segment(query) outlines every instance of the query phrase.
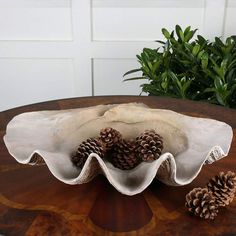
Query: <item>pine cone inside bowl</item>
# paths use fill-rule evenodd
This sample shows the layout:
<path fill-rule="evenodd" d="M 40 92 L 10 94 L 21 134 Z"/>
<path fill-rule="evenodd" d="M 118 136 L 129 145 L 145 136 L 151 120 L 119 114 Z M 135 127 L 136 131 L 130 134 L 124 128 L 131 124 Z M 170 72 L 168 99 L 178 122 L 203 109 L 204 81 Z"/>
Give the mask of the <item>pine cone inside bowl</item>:
<path fill-rule="evenodd" d="M 158 159 L 163 149 L 163 138 L 153 130 L 146 130 L 140 135 L 136 138 L 137 149 L 136 151 L 140 159 L 144 160 L 142 161 L 147 161 L 154 160 Z"/>
<path fill-rule="evenodd" d="M 214 219 L 217 215 L 218 211 L 218 207 L 216 203 L 215 204 L 215 199 L 212 193 L 207 190 L 209 189 L 205 188 L 195 188 L 189 192 L 186 196 L 186 201 L 185 205 L 188 209 L 191 212 L 197 216 L 198 216 L 205 219 Z"/>
<path fill-rule="evenodd" d="M 112 128 L 108 127 L 103 129 L 100 132 L 100 137 L 99 137 L 100 139 L 105 145 L 108 149 L 111 149 L 113 146 L 115 144 L 121 140 L 121 136 L 122 137 L 120 132 Z"/>
<path fill-rule="evenodd" d="M 123 139 L 116 143 L 116 144 L 112 150 L 111 157 L 112 157 L 111 160 L 112 164 L 116 167 L 123 170 L 128 170 L 132 169 L 137 166 L 140 162 L 140 160 L 136 154 L 135 152 L 136 146 L 136 144 L 134 140 L 125 140 Z"/>
<path fill-rule="evenodd" d="M 76 152 L 72 155 L 71 159 L 74 165 L 75 165 L 80 168 L 82 168 L 84 165 L 88 157 L 91 153 L 95 153 L 99 155 L 100 157 L 104 157 L 105 153 L 106 153 L 106 149 L 102 142 L 99 139 L 95 138 L 90 138 L 85 141 L 82 142 L 79 146 Z"/>
<path fill-rule="evenodd" d="M 220 206 L 225 206 L 230 204 L 230 202 L 232 202 L 236 192 L 236 175 L 234 172 L 228 171 L 227 173 L 221 172 L 217 175 L 211 179 L 207 185 L 208 189 L 212 192 L 216 199 L 216 203 Z"/>

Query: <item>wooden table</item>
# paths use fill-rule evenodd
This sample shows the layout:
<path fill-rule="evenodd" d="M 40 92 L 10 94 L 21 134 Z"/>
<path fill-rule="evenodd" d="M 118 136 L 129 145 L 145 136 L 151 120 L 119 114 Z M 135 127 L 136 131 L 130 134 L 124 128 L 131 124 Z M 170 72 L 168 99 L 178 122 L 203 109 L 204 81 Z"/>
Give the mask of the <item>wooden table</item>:
<path fill-rule="evenodd" d="M 214 221 L 203 220 L 193 216 L 187 212 L 184 206 L 185 196 L 194 187 L 203 187 L 209 179 L 220 171 L 236 170 L 236 110 L 229 109 L 204 103 L 156 97 L 120 96 L 111 96 L 107 97 L 95 97 L 67 99 L 36 104 L 17 108 L 6 111 L 0 113 L 0 235 L 64 235 L 114 235 L 118 236 L 129 235 L 225 235 L 236 235 L 236 198 L 229 207 L 221 209 L 217 217 Z M 42 110 L 66 109 L 90 106 L 99 104 L 122 103 L 128 102 L 142 102 L 153 108 L 162 108 L 169 109 L 192 116 L 214 118 L 226 122 L 234 128 L 234 137 L 229 156 L 211 165 L 206 165 L 196 179 L 190 184 L 186 186 L 176 187 L 167 186 L 156 180 L 142 193 L 131 197 L 123 195 L 116 191 L 103 176 L 99 176 L 89 183 L 81 185 L 71 186 L 63 183 L 54 178 L 46 166 L 33 166 L 17 164 L 7 151 L 2 139 L 8 122 L 16 115 L 25 112 Z"/>

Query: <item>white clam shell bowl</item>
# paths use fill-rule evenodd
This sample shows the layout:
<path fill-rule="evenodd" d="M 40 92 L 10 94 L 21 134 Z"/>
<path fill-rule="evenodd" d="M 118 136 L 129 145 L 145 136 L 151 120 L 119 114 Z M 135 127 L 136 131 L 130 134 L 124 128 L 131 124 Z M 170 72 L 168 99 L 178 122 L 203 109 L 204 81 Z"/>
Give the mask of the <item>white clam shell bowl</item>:
<path fill-rule="evenodd" d="M 232 128 L 227 124 L 213 119 L 197 118 L 180 114 L 170 110 L 156 109 L 151 109 L 142 104 L 130 103 L 129 104 L 111 105 L 101 105 L 85 108 L 66 110 L 27 112 L 16 116 L 8 123 L 4 141 L 9 152 L 19 163 L 26 164 L 38 164 L 39 159 L 34 157 L 39 154 L 53 175 L 59 180 L 67 184 L 73 185 L 86 183 L 100 173 L 104 174 L 110 183 L 120 192 L 127 195 L 134 195 L 139 193 L 149 186 L 152 181 L 156 177 L 161 181 L 168 185 L 176 186 L 185 185 L 191 182 L 196 178 L 204 164 L 210 164 L 226 156 L 229 151 L 233 135 Z M 96 153 L 91 153 L 82 169 L 75 167 L 71 161 L 71 153 L 75 151 L 81 142 L 91 137 L 97 137 L 101 129 L 107 127 L 111 127 L 118 130 L 124 138 L 134 138 L 145 130 L 149 129 L 153 129 L 163 137 L 164 148 L 162 154 L 157 160 L 150 162 L 143 162 L 133 169 L 124 171 L 114 167 L 111 163 L 106 160 L 101 158 Z"/>

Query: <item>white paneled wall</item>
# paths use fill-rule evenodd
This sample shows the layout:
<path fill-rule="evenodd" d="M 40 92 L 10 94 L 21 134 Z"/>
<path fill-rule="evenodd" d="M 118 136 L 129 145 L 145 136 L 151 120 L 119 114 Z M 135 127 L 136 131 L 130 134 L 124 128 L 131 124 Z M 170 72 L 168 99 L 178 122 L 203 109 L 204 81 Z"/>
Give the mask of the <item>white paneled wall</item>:
<path fill-rule="evenodd" d="M 236 35 L 236 1 L 234 0 L 228 0 L 226 6 L 225 17 L 224 34 L 227 35 Z"/>
<path fill-rule="evenodd" d="M 131 83 L 125 82 L 121 82 L 121 79 L 124 73 L 132 68 L 137 68 L 138 64 L 136 60 L 134 59 L 94 59 L 93 61 L 94 83 L 94 95 L 111 95 L 109 94 L 125 95 L 129 94 L 130 95 L 136 95 L 138 94 L 140 82 L 138 81 L 134 81 Z"/>
<path fill-rule="evenodd" d="M 185 27 L 189 25 L 202 29 L 203 28 L 204 6 L 204 0 L 192 1 L 193 0 L 183 1 L 176 0 L 172 1 L 165 0 L 159 1 L 150 1 L 145 0 L 139 1 L 123 1 L 93 0 L 93 19 L 93 40 L 115 41 L 119 40 L 126 41 L 147 41 L 154 40 L 158 38 L 163 38 L 160 29 L 164 27 L 171 29 L 173 29 L 177 21 L 180 26 Z"/>
<path fill-rule="evenodd" d="M 199 33 L 210 39 L 219 36 L 225 37 L 236 33 L 236 0 L 230 0 L 93 0 L 0 0 L 0 110 L 31 103 L 67 97 L 118 94 L 139 94 L 141 81 L 123 82 L 122 75 L 128 70 L 138 67 L 135 55 L 140 53 L 143 47 L 157 47 L 156 39 L 162 39 L 161 28 L 165 27 L 172 30 L 177 23 L 184 27 L 189 25 L 199 29 Z"/>
<path fill-rule="evenodd" d="M 49 100 L 60 98 L 62 93 L 66 97 L 71 96 L 74 92 L 75 87 L 73 74 L 74 72 L 73 63 L 71 59 L 22 59 L 9 58 L 5 59 L 0 59 L 1 82 L 1 95 L 0 106 L 3 110 L 13 106 L 19 106 L 23 104 L 32 103 L 40 101 Z M 2 86 L 3 85 L 9 85 L 7 86 Z"/>
<path fill-rule="evenodd" d="M 45 0 L 35 1 L 37 0 L 14 0 L 16 1 L 8 0 L 0 0 L 0 30 L 1 28 L 0 40 L 41 40 L 72 40 L 71 13 L 71 8 L 70 1 L 68 0 L 49 1 Z"/>

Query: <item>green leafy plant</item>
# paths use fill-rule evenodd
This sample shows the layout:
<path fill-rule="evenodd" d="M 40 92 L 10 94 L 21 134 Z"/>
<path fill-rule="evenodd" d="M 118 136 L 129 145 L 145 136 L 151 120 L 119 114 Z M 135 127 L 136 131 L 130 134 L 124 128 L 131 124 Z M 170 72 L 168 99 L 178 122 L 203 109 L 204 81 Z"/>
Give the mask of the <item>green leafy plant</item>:
<path fill-rule="evenodd" d="M 149 95 L 166 96 L 185 99 L 198 100 L 202 100 L 228 107 L 236 108 L 236 36 L 228 37 L 224 43 L 220 38 L 216 37 L 214 41 L 210 42 L 200 35 L 194 36 L 197 30 L 191 30 L 190 26 L 183 31 L 179 25 L 176 25 L 175 30 L 170 33 L 166 29 L 162 28 L 162 32 L 167 41 L 156 41 L 162 45 L 156 49 L 144 48 L 141 54 L 137 55 L 138 61 L 141 66 L 140 68 L 128 71 L 123 75 L 126 76 L 141 71 L 142 75 L 138 77 L 127 78 L 125 81 L 144 79 L 148 81 L 141 85 L 142 91 L 148 93 Z"/>

